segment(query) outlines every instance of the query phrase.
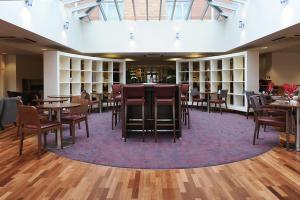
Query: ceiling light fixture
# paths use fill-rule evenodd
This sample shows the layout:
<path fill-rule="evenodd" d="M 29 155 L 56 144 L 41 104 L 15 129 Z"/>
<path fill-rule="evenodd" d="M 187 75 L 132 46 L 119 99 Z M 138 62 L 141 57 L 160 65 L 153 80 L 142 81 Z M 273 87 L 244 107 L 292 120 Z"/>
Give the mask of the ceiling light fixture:
<path fill-rule="evenodd" d="M 176 40 L 179 40 L 180 38 L 180 33 L 178 32 L 176 32 Z"/>
<path fill-rule="evenodd" d="M 266 45 L 265 47 L 261 47 L 261 49 L 267 49 L 268 47 Z"/>
<path fill-rule="evenodd" d="M 33 0 L 26 0 L 25 2 L 26 6 L 31 7 L 32 7 L 33 4 Z"/>
<path fill-rule="evenodd" d="M 280 4 L 285 5 L 288 3 L 288 0 L 280 0 Z"/>
<path fill-rule="evenodd" d="M 43 51 L 47 51 L 49 49 L 44 48 L 40 49 Z"/>
<path fill-rule="evenodd" d="M 130 32 L 129 35 L 129 39 L 132 40 L 134 39 L 134 35 L 133 32 Z"/>
<path fill-rule="evenodd" d="M 241 29 L 244 29 L 245 25 L 244 21 L 242 20 L 239 21 L 239 26 L 237 26 Z"/>
<path fill-rule="evenodd" d="M 69 28 L 69 23 L 70 22 L 66 21 L 63 26 L 65 30 L 68 30 Z"/>

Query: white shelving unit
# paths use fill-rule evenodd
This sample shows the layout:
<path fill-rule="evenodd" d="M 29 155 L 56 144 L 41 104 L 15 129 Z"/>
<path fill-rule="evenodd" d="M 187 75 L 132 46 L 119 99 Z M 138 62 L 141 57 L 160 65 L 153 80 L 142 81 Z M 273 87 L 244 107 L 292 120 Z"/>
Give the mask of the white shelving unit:
<path fill-rule="evenodd" d="M 126 77 L 126 64 L 125 60 L 100 58 L 77 55 L 56 51 L 48 51 L 44 53 L 44 96 L 53 95 L 80 95 L 83 88 L 89 93 L 94 92 L 100 93 L 105 95 L 111 92 L 111 88 L 114 83 L 125 83 Z"/>
<path fill-rule="evenodd" d="M 221 89 L 227 89 L 229 92 L 227 101 L 229 109 L 241 111 L 247 111 L 247 106 L 246 99 L 244 94 L 246 90 L 252 90 L 258 93 L 259 87 L 259 56 L 258 52 L 248 51 L 226 55 L 211 57 L 196 59 L 189 59 L 181 60 L 176 62 L 176 79 L 178 84 L 188 83 L 190 87 L 190 94 L 189 98 L 191 104 L 191 91 L 195 86 L 201 92 L 209 90 L 213 92 L 217 92 Z"/>

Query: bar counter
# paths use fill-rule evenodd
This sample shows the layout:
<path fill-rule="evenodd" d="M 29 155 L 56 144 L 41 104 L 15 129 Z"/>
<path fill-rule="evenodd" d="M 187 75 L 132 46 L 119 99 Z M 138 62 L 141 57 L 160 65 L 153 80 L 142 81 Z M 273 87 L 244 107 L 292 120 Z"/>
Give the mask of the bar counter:
<path fill-rule="evenodd" d="M 146 135 L 150 133 L 153 135 L 153 141 L 154 139 L 154 103 L 153 86 L 156 84 L 145 84 L 145 133 Z M 180 90 L 180 86 L 176 84 L 175 103 L 176 126 L 177 138 L 181 137 L 181 121 Z M 165 118 L 172 119 L 172 106 L 158 106 L 158 119 L 167 119 Z M 134 119 L 141 118 L 141 107 L 133 106 L 128 106 L 127 112 L 128 116 L 127 119 Z M 124 98 L 122 98 L 121 119 L 122 117 L 122 138 L 124 138 L 126 129 L 125 125 L 124 106 Z M 158 136 L 165 133 L 170 134 L 170 139 L 172 138 L 172 134 L 173 128 L 171 127 L 158 127 Z M 128 135 L 130 140 L 130 132 L 141 132 L 142 130 L 141 126 L 128 126 Z"/>

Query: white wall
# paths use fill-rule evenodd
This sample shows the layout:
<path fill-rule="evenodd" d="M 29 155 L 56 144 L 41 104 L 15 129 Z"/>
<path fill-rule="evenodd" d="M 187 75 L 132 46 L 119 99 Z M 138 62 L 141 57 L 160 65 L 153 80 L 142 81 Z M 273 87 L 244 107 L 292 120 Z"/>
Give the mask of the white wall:
<path fill-rule="evenodd" d="M 225 37 L 224 41 L 225 49 L 229 50 L 235 48 L 276 32 L 293 25 L 300 23 L 300 0 L 289 0 L 288 5 L 282 5 L 279 0 L 248 0 L 246 4 L 231 17 L 226 23 L 226 31 L 227 32 L 223 33 Z M 238 28 L 239 20 L 243 20 L 245 24 L 245 28 L 243 29 Z"/>
<path fill-rule="evenodd" d="M 223 35 L 225 24 L 221 22 L 205 20 L 206 21 L 169 21 L 132 21 L 110 22 L 106 22 L 96 21 L 84 24 L 83 25 L 84 32 L 83 37 L 83 51 L 90 53 L 104 53 L 135 52 L 216 52 L 222 52 L 226 49 L 223 48 Z M 133 40 L 130 40 L 130 33 L 133 32 Z M 179 40 L 176 40 L 176 33 L 179 32 Z"/>
<path fill-rule="evenodd" d="M 0 1 L 0 19 L 1 19 L 15 25 L 42 36 L 56 42 L 72 48 L 80 50 L 82 42 L 81 37 L 81 22 L 77 18 L 73 18 L 70 13 L 66 12 L 66 11 L 61 0 L 34 0 L 32 8 L 25 5 L 25 1 Z M 70 22 L 69 30 L 64 30 L 63 25 L 66 20 Z"/>
<path fill-rule="evenodd" d="M 267 73 L 270 77 L 273 82 L 277 85 L 282 85 L 285 83 L 294 83 L 300 85 L 300 53 L 273 53 L 272 56 L 272 65 L 268 72 Z"/>
<path fill-rule="evenodd" d="M 21 91 L 22 89 L 22 80 L 25 79 L 36 79 L 43 80 L 43 56 L 39 55 L 17 55 L 17 90 Z"/>
<path fill-rule="evenodd" d="M 16 55 L 7 55 L 6 58 L 5 75 L 5 89 L 8 91 L 18 91 L 17 88 L 17 82 L 16 69 L 17 71 L 16 64 Z"/>

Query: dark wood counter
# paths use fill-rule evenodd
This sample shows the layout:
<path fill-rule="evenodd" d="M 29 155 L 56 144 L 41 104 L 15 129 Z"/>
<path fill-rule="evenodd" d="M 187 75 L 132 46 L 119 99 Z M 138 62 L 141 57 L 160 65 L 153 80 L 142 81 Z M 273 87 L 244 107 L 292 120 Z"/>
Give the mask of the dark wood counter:
<path fill-rule="evenodd" d="M 148 134 L 153 134 L 153 140 L 154 138 L 154 105 L 153 88 L 153 84 L 145 84 L 145 133 Z M 175 99 L 176 103 L 175 107 L 176 121 L 176 126 L 177 138 L 181 137 L 181 118 L 180 93 L 180 89 L 179 85 L 176 85 L 176 97 Z M 159 106 L 158 109 L 158 117 L 159 119 L 163 118 L 168 118 L 168 119 L 172 118 L 172 107 L 170 106 Z M 127 109 L 128 116 L 128 120 L 129 118 L 134 119 L 141 118 L 141 107 L 135 106 L 128 106 L 128 111 Z M 125 127 L 124 118 L 125 120 L 124 111 L 124 99 L 122 99 L 122 109 L 121 113 L 122 119 L 122 135 L 123 139 L 126 131 Z M 158 135 L 165 131 L 166 134 L 170 134 L 170 137 L 172 137 L 172 127 L 159 127 L 158 131 Z M 141 132 L 141 127 L 139 126 L 131 126 L 133 127 L 128 127 L 128 130 L 129 134 L 127 134 L 130 138 L 130 132 Z"/>

